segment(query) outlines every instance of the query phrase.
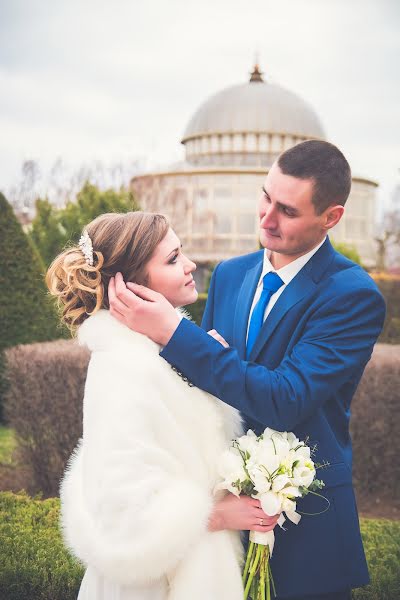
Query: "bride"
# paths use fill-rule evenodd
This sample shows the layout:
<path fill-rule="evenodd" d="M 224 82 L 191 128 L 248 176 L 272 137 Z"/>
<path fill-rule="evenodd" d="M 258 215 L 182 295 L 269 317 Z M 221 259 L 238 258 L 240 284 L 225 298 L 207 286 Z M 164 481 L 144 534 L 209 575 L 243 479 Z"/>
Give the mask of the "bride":
<path fill-rule="evenodd" d="M 109 280 L 119 271 L 126 281 L 141 283 L 163 294 L 175 308 L 196 302 L 197 293 L 193 276 L 196 265 L 183 254 L 179 240 L 163 215 L 140 212 L 122 214 L 103 214 L 87 226 L 78 245 L 66 250 L 55 259 L 47 274 L 47 284 L 62 306 L 62 319 L 73 329 L 78 328 L 78 339 L 91 350 L 83 404 L 83 436 L 71 457 L 61 485 L 61 518 L 65 543 L 87 568 L 77 598 L 85 600 L 240 600 L 243 596 L 240 570 L 241 562 L 240 530 L 270 531 L 277 520 L 264 514 L 257 499 L 213 493 L 217 478 L 217 460 L 232 438 L 240 434 L 240 417 L 236 411 L 195 387 L 159 356 L 160 347 L 145 336 L 132 331 L 110 315 L 107 292 Z"/>

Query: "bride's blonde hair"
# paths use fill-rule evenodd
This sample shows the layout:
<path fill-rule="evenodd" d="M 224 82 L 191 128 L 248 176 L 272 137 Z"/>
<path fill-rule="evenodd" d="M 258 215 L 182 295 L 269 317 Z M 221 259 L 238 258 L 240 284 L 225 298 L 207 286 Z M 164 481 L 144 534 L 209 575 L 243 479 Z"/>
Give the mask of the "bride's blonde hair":
<path fill-rule="evenodd" d="M 146 266 L 157 246 L 165 236 L 169 228 L 168 221 L 164 215 L 137 211 L 125 213 L 106 213 L 96 218 L 85 227 L 93 245 L 93 267 L 88 263 L 79 245 L 68 248 L 55 258 L 46 275 L 46 283 L 51 294 L 55 296 L 62 310 L 62 320 L 71 328 L 78 326 L 87 318 L 102 308 L 109 308 L 108 287 L 110 279 L 118 272 L 122 273 L 124 280 L 143 284 L 147 282 Z"/>

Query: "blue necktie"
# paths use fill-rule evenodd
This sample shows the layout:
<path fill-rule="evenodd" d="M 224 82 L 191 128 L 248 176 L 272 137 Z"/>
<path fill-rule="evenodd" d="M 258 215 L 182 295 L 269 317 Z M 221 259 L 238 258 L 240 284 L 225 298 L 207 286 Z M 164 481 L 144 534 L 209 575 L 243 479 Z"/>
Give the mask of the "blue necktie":
<path fill-rule="evenodd" d="M 246 355 L 248 359 L 252 349 L 264 322 L 264 312 L 271 297 L 284 283 L 280 277 L 274 272 L 268 272 L 263 278 L 263 289 L 260 297 L 254 308 L 251 317 L 248 334 L 247 343 L 247 350 Z"/>

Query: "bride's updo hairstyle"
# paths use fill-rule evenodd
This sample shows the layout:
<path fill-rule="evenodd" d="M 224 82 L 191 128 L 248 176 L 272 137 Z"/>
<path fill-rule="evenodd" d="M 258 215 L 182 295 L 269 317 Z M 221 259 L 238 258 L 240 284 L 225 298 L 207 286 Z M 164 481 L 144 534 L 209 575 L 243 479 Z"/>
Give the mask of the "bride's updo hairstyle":
<path fill-rule="evenodd" d="M 50 293 L 56 297 L 62 310 L 62 320 L 71 328 L 78 326 L 87 318 L 102 308 L 109 308 L 108 289 L 110 278 L 121 272 L 125 280 L 141 284 L 147 284 L 146 266 L 158 245 L 168 232 L 169 226 L 167 219 L 163 215 L 138 211 L 126 213 L 106 213 L 96 218 L 84 228 L 92 242 L 93 256 L 93 266 L 78 245 L 66 249 L 57 256 L 47 271 L 46 280 Z"/>

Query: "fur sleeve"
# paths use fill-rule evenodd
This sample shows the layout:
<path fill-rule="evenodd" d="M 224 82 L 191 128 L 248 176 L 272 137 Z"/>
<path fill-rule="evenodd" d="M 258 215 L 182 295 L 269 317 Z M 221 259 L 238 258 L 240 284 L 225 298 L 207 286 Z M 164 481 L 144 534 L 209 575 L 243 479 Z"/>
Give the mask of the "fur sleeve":
<path fill-rule="evenodd" d="M 153 427 L 155 419 L 168 426 L 168 414 L 163 415 L 164 408 L 159 384 L 152 384 L 140 369 L 128 373 L 123 368 L 112 370 L 107 355 L 92 359 L 88 374 L 84 404 L 84 438 L 71 459 L 61 486 L 62 526 L 65 542 L 74 554 L 86 564 L 90 564 L 107 578 L 122 584 L 143 583 L 160 577 L 171 571 L 206 531 L 208 518 L 212 505 L 212 495 L 187 474 L 177 458 L 164 447 L 162 434 Z"/>

